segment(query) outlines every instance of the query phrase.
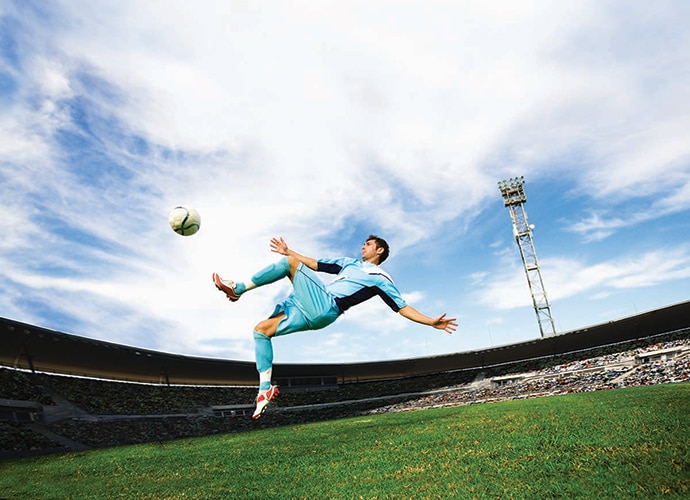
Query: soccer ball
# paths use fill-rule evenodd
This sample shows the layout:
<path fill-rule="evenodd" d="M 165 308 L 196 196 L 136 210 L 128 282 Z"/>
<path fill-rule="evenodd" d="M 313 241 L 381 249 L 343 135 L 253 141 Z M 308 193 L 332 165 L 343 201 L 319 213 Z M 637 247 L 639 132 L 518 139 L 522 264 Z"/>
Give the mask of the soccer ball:
<path fill-rule="evenodd" d="M 183 236 L 189 236 L 195 234 L 200 228 L 200 215 L 195 209 L 182 206 L 176 206 L 171 211 L 169 215 L 169 223 L 172 229 L 177 233 Z"/>

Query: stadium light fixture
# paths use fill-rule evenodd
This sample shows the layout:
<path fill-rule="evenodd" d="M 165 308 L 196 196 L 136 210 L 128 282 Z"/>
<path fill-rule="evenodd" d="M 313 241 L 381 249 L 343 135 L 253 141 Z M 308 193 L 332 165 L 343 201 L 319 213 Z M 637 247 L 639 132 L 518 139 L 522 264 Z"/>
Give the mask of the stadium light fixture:
<path fill-rule="evenodd" d="M 541 336 L 555 335 L 555 327 L 537 258 L 532 233 L 534 226 L 528 223 L 527 214 L 523 205 L 527 201 L 524 189 L 524 175 L 497 182 L 499 189 L 504 199 L 504 206 L 508 207 L 513 225 L 513 233 L 519 248 L 538 321 Z"/>

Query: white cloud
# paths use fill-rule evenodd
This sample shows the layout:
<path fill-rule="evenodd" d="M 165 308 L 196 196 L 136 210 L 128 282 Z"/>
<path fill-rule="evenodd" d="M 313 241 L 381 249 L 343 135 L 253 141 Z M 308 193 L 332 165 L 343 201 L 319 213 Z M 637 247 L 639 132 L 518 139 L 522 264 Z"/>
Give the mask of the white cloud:
<path fill-rule="evenodd" d="M 625 253 L 615 258 L 595 263 L 589 263 L 575 258 L 548 258 L 540 261 L 540 269 L 546 291 L 550 301 L 558 301 L 574 297 L 586 299 L 590 297 L 601 298 L 611 295 L 616 289 L 645 288 L 687 279 L 690 275 L 690 248 L 686 245 L 680 247 L 660 249 L 636 255 Z M 495 272 L 492 277 L 479 285 L 477 300 L 484 305 L 502 309 L 510 309 L 531 306 L 531 298 L 524 269 L 513 262 L 510 274 Z"/>
<path fill-rule="evenodd" d="M 17 62 L 2 60 L 19 87 L 0 113 L 0 204 L 14 215 L 0 243 L 1 276 L 89 327 L 87 334 L 117 339 L 123 329 L 165 329 L 154 341 L 161 349 L 251 358 L 251 329 L 287 288 L 261 290 L 228 308 L 209 282 L 212 270 L 239 280 L 276 258 L 267 249 L 268 238 L 279 233 L 304 252 L 314 256 L 357 251 L 332 242 L 349 239 L 361 226 L 386 233 L 402 256 L 407 248 L 431 245 L 452 231 L 465 234 L 474 218 L 497 206 L 496 180 L 519 173 L 537 181 L 557 177 L 588 196 L 572 229 L 595 242 L 646 221 L 688 210 L 688 103 L 686 87 L 688 36 L 681 17 L 669 5 L 529 2 L 353 2 L 257 4 L 149 0 L 116 2 L 71 1 L 54 4 L 39 17 L 29 8 L 3 10 L 17 23 Z M 687 248 L 642 252 L 643 258 L 553 258 L 543 261 L 548 290 L 555 299 L 686 279 Z M 478 300 L 492 310 L 530 305 L 522 270 L 500 281 L 476 263 L 483 254 L 438 263 L 462 271 L 480 291 Z M 324 349 L 335 353 L 345 331 L 395 332 L 411 352 L 416 345 L 405 320 L 368 304 L 342 318 Z M 202 213 L 202 230 L 192 238 L 179 238 L 166 227 L 167 210 L 181 202 L 196 207 Z M 458 290 L 434 292 L 432 286 L 410 296 L 412 303 L 440 309 L 465 303 Z M 16 293 L 3 301 L 12 316 L 41 319 Z M 638 22 L 659 28 L 659 36 L 640 44 Z M 632 199 L 638 202 L 626 217 L 613 216 Z M 399 269 L 415 268 L 420 262 L 400 260 Z M 150 342 L 132 335 L 127 342 Z M 486 246 L 498 249 L 495 237 Z"/>

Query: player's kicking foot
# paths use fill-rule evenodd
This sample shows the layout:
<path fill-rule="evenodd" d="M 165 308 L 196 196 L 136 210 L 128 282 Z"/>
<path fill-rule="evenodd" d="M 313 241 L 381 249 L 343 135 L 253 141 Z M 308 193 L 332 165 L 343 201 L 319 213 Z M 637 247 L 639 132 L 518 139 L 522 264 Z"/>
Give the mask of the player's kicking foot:
<path fill-rule="evenodd" d="M 252 416 L 253 419 L 257 419 L 261 417 L 264 413 L 270 401 L 274 400 L 279 394 L 279 390 L 277 386 L 271 385 L 269 389 L 265 391 L 260 392 L 256 399 L 256 408 Z"/>
<path fill-rule="evenodd" d="M 230 280 L 225 280 L 221 279 L 217 273 L 213 273 L 212 278 L 216 288 L 224 293 L 230 301 L 234 302 L 240 299 L 240 295 L 235 292 L 236 285 L 234 281 Z"/>

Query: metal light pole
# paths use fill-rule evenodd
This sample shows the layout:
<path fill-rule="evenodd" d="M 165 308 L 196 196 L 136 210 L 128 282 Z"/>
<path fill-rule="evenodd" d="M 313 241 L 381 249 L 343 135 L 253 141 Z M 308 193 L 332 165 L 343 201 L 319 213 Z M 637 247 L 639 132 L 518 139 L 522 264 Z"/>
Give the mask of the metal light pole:
<path fill-rule="evenodd" d="M 513 233 L 519 248 L 538 320 L 540 332 L 542 337 L 555 334 L 555 327 L 537 259 L 532 234 L 534 226 L 528 225 L 527 214 L 523 205 L 526 201 L 526 196 L 524 192 L 524 177 L 521 176 L 498 182 L 499 188 L 504 199 L 504 205 L 509 208 L 513 227 Z"/>

